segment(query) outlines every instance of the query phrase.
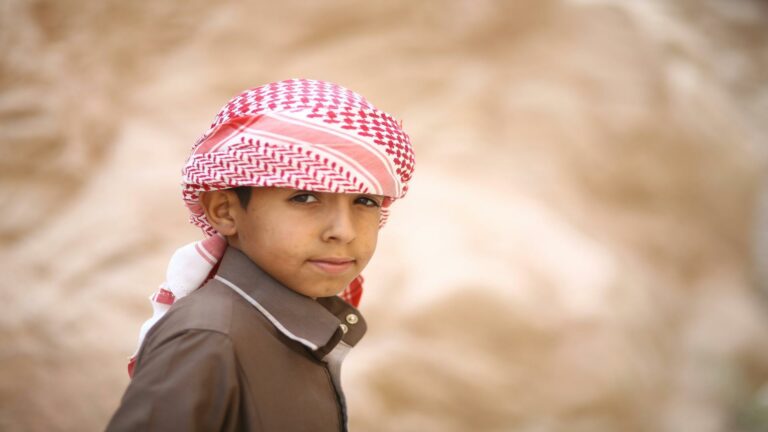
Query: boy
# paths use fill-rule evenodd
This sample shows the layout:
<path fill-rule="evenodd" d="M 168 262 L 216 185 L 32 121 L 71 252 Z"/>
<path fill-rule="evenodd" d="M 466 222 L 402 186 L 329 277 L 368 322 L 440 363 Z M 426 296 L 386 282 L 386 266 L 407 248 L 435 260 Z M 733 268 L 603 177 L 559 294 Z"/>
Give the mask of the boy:
<path fill-rule="evenodd" d="M 362 289 L 360 274 L 375 251 L 378 229 L 385 223 L 391 202 L 405 195 L 414 166 L 409 138 L 393 118 L 375 108 L 361 96 L 335 84 L 309 80 L 285 80 L 246 91 L 229 102 L 218 115 L 208 132 L 196 143 L 183 171 L 183 194 L 193 221 L 210 237 L 178 250 L 170 261 L 166 282 L 152 298 L 155 315 L 141 328 L 140 347 L 128 368 L 133 377 L 107 429 L 112 431 L 137 430 L 346 431 L 346 406 L 340 383 L 340 366 L 344 357 L 366 332 L 365 322 L 356 308 Z"/>

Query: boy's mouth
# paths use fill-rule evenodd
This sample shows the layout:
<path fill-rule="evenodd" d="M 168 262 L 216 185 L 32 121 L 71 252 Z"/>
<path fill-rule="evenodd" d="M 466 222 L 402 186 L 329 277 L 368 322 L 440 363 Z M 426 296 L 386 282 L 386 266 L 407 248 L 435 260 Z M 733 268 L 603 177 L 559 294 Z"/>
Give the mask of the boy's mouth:
<path fill-rule="evenodd" d="M 343 273 L 354 265 L 356 259 L 347 257 L 322 257 L 324 258 L 311 259 L 307 261 L 320 270 L 326 273 L 334 274 Z"/>

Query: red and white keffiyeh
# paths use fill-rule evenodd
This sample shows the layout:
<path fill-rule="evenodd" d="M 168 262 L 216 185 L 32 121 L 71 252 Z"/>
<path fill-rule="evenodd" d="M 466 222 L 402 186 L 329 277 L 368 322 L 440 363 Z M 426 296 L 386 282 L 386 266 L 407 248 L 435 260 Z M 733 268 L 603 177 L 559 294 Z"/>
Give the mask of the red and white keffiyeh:
<path fill-rule="evenodd" d="M 414 157 L 409 138 L 399 121 L 377 109 L 360 95 L 336 84 L 316 80 L 292 79 L 268 84 L 245 91 L 228 102 L 219 112 L 210 128 L 195 144 L 182 172 L 183 199 L 190 211 L 190 221 L 202 229 L 207 238 L 178 249 L 171 258 L 165 281 L 150 299 L 155 314 L 142 325 L 139 337 L 139 348 L 146 333 L 164 314 L 176 299 L 183 297 L 199 287 L 211 276 L 226 248 L 226 241 L 208 222 L 199 201 L 199 192 L 245 186 L 290 188 L 317 192 L 374 194 L 385 196 L 381 211 L 380 227 L 387 221 L 390 203 L 406 194 L 414 165 Z M 362 293 L 362 279 L 360 275 L 339 296 L 357 307 Z M 133 371 L 135 353 L 129 361 L 129 376 Z"/>

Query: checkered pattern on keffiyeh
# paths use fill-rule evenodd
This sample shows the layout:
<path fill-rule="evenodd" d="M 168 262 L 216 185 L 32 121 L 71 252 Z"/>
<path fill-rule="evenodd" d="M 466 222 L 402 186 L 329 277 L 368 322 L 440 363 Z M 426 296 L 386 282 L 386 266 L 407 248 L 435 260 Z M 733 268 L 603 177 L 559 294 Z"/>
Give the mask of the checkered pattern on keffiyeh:
<path fill-rule="evenodd" d="M 195 144 L 182 172 L 183 199 L 190 211 L 190 221 L 201 228 L 208 238 L 178 249 L 170 261 L 166 281 L 150 298 L 155 315 L 142 326 L 139 338 L 139 348 L 147 331 L 168 309 L 175 300 L 200 287 L 208 278 L 220 259 L 226 247 L 226 241 L 208 222 L 199 201 L 199 192 L 240 186 L 281 187 L 320 192 L 377 194 L 385 197 L 381 212 L 380 227 L 386 223 L 391 203 L 407 193 L 414 166 L 414 157 L 409 137 L 402 129 L 402 124 L 389 115 L 378 110 L 360 95 L 334 83 L 304 79 L 292 79 L 268 84 L 245 91 L 228 102 L 219 112 L 208 130 Z M 339 296 L 356 306 L 361 299 L 363 278 L 359 276 Z M 132 374 L 135 353 L 129 364 L 129 374 Z"/>

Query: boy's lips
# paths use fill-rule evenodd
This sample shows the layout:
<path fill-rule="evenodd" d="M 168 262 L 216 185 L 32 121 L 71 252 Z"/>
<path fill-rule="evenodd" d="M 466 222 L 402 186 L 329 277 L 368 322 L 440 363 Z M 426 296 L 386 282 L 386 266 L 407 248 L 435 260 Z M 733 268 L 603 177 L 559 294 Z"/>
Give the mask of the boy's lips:
<path fill-rule="evenodd" d="M 308 261 L 321 271 L 332 274 L 336 274 L 344 272 L 353 266 L 355 262 L 355 259 L 347 257 L 323 257 L 325 258 L 310 259 Z"/>

